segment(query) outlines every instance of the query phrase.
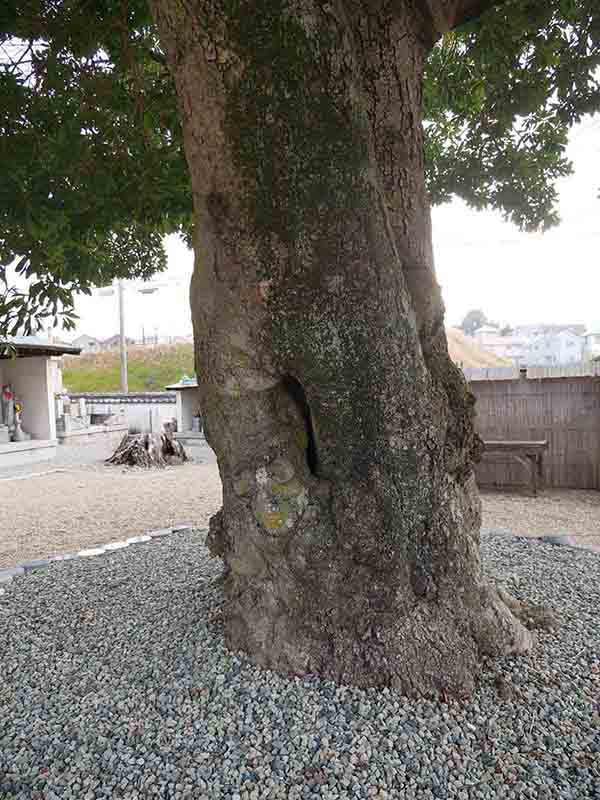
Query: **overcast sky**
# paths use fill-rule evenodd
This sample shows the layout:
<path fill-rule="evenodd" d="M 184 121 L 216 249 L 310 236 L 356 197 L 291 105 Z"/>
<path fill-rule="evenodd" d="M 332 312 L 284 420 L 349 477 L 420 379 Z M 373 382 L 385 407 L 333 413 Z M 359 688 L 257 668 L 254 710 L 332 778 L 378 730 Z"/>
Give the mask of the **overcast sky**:
<path fill-rule="evenodd" d="M 559 181 L 561 224 L 542 235 L 521 233 L 514 225 L 504 222 L 499 212 L 475 212 L 458 200 L 433 210 L 433 234 L 438 278 L 445 298 L 448 324 L 458 324 L 470 308 L 481 308 L 490 319 L 509 324 L 548 322 L 583 322 L 590 328 L 600 328 L 600 174 L 600 117 L 596 116 L 572 128 L 568 154 L 574 166 L 574 174 Z"/>
<path fill-rule="evenodd" d="M 582 322 L 590 328 L 600 329 L 600 203 L 597 196 L 600 186 L 600 116 L 574 127 L 571 133 L 568 155 L 574 164 L 575 173 L 559 182 L 561 225 L 542 235 L 521 233 L 497 212 L 475 212 L 458 200 L 433 210 L 433 231 L 438 279 L 442 286 L 447 312 L 447 325 L 458 325 L 468 309 L 481 308 L 489 318 L 501 323 Z M 178 239 L 171 237 L 168 243 L 169 266 L 167 271 L 154 280 L 162 289 L 155 294 L 140 294 L 135 285 L 128 285 L 126 293 L 126 328 L 129 336 L 139 339 L 143 335 L 184 335 L 192 332 L 187 292 L 194 257 Z M 116 297 L 96 297 L 81 297 L 77 303 L 80 322 L 75 335 L 82 332 L 106 338 L 118 330 L 118 313 Z"/>

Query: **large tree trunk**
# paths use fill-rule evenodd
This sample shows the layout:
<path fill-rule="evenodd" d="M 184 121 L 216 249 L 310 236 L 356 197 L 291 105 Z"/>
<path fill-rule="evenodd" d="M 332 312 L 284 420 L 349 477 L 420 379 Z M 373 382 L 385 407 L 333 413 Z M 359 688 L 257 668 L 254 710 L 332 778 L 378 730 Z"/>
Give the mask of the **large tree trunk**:
<path fill-rule="evenodd" d="M 424 185 L 421 122 L 422 63 L 433 37 L 412 3 L 285 1 L 154 0 L 154 11 L 179 95 L 187 157 L 193 179 L 196 227 L 196 262 L 191 294 L 201 395 L 208 439 L 217 454 L 223 485 L 223 509 L 211 522 L 210 547 L 226 561 L 226 629 L 230 646 L 245 650 L 259 663 L 289 673 L 314 673 L 349 684 L 395 686 L 409 692 L 470 690 L 480 654 L 526 650 L 530 637 L 482 576 L 479 554 L 480 507 L 471 467 L 478 442 L 472 429 L 473 403 L 460 373 L 448 359 L 440 292 L 434 277 L 429 214 Z"/>

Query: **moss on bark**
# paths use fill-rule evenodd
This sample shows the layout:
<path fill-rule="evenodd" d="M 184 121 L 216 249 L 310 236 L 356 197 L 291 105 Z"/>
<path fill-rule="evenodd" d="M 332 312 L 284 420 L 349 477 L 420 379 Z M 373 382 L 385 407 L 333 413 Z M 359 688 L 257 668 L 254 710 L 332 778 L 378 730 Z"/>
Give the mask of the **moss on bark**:
<path fill-rule="evenodd" d="M 390 685 L 412 692 L 459 691 L 472 687 L 480 651 L 503 653 L 527 647 L 527 633 L 483 579 L 478 551 L 479 505 L 470 467 L 473 444 L 472 411 L 463 381 L 448 360 L 441 325 L 442 306 L 433 276 L 428 211 L 422 193 L 422 155 L 419 151 L 421 42 L 411 27 L 410 4 L 399 4 L 406 16 L 388 29 L 389 5 L 256 0 L 249 16 L 242 2 L 190 0 L 187 28 L 162 18 L 167 53 L 176 77 L 197 209 L 197 257 L 192 299 L 204 411 L 223 480 L 224 508 L 211 524 L 210 548 L 226 562 L 224 622 L 230 644 L 247 650 L 257 662 L 286 672 L 314 672 L 335 680 L 363 685 Z M 369 21 L 347 13 L 360 7 Z M 393 129 L 395 136 L 383 136 L 381 127 Z"/>

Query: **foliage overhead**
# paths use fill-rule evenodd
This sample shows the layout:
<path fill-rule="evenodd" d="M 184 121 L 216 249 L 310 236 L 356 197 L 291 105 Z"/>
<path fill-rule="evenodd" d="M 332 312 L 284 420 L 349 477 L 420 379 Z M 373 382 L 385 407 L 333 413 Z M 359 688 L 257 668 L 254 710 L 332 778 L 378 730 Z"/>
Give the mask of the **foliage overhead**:
<path fill-rule="evenodd" d="M 66 328 L 74 325 L 72 295 L 123 277 L 145 278 L 166 266 L 162 240 L 166 233 L 178 232 L 191 241 L 192 195 L 183 152 L 174 89 L 145 0 L 5 0 L 0 5 L 0 162 L 4 165 L 0 193 L 0 334 L 28 331 L 48 317 L 61 315 Z M 523 229 L 544 228 L 557 222 L 555 180 L 571 171 L 565 152 L 569 127 L 585 114 L 600 110 L 600 11 L 596 0 L 509 0 L 477 20 L 447 35 L 430 54 L 424 88 L 427 178 L 432 201 L 439 204 L 458 194 L 476 208 L 495 207 Z M 20 290 L 6 272 L 10 264 L 28 286 Z"/>
<path fill-rule="evenodd" d="M 177 231 L 189 236 L 191 191 L 182 150 L 174 93 L 145 2 L 61 0 L 13 0 L 0 9 L 0 163 L 7 165 L 0 183 L 0 277 L 4 278 L 4 296 L 0 296 L 0 325 L 10 333 L 62 311 L 68 327 L 72 319 L 72 292 L 110 283 L 115 278 L 147 278 L 166 265 L 162 241 L 164 234 Z M 20 292 L 6 281 L 6 267 L 16 260 L 16 273 L 29 281 L 28 291 Z"/>
<path fill-rule="evenodd" d="M 433 51 L 429 59 L 425 86 L 426 152 L 429 192 L 434 203 L 444 202 L 457 194 L 475 208 L 495 207 L 519 227 L 527 230 L 544 229 L 557 223 L 555 180 L 573 171 L 565 153 L 569 128 L 585 115 L 600 111 L 600 5 L 597 0 L 510 0 L 460 30 L 449 33 Z"/>

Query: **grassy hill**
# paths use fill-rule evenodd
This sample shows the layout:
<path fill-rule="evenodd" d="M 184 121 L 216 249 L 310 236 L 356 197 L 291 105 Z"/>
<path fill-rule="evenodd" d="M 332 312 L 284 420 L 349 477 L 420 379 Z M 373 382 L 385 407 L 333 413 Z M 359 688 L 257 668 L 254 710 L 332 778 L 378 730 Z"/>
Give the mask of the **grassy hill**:
<path fill-rule="evenodd" d="M 163 391 L 166 385 L 178 382 L 184 373 L 190 376 L 194 374 L 193 344 L 182 344 L 151 347 L 128 347 L 128 376 L 129 390 L 133 392 L 154 391 Z M 64 358 L 63 381 L 66 390 L 72 392 L 87 392 L 120 391 L 120 369 L 119 350 Z"/>
<path fill-rule="evenodd" d="M 128 366 L 129 388 L 131 392 L 146 391 L 162 391 L 166 385 L 177 382 L 185 374 L 194 375 L 193 344 L 178 344 L 153 347 L 128 347 Z M 63 382 L 67 391 L 82 392 L 120 391 L 120 369 L 119 354 L 118 350 L 94 354 L 69 357 L 64 358 Z M 502 366 L 507 363 L 493 354 L 483 350 L 461 332 L 455 329 L 447 329 L 450 354 L 455 362 L 464 367 Z"/>

